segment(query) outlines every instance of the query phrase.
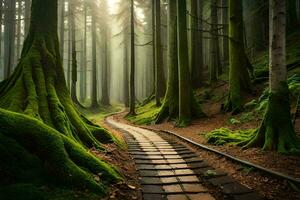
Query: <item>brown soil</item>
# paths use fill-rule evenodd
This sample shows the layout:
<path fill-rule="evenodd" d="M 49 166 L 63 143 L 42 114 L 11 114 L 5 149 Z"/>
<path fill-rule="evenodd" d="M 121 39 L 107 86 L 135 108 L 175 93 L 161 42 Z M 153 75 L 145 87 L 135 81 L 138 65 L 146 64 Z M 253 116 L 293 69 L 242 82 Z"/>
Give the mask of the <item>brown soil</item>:
<path fill-rule="evenodd" d="M 189 126 L 185 128 L 175 128 L 173 122 L 168 122 L 158 125 L 140 126 L 154 129 L 155 130 L 169 130 L 197 142 L 227 153 L 234 156 L 251 162 L 276 171 L 296 177 L 300 177 L 300 157 L 281 155 L 274 152 L 269 152 L 254 148 L 243 150 L 241 148 L 232 146 L 215 146 L 207 144 L 203 133 L 205 133 L 221 127 L 227 127 L 231 129 L 252 128 L 257 127 L 260 123 L 254 122 L 243 124 L 238 126 L 230 125 L 226 122 L 232 117 L 228 114 L 217 114 L 215 115 L 204 119 L 196 120 Z M 244 167 L 218 155 L 205 151 L 197 151 L 210 165 L 216 168 L 221 169 L 243 184 L 255 190 L 268 199 L 277 200 L 295 200 L 300 199 L 300 193 L 295 192 L 290 186 L 288 182 L 270 176 Z M 125 114 L 121 114 L 114 116 L 115 120 L 125 123 L 132 124 L 123 118 Z M 218 110 L 212 106 L 221 106 L 217 104 L 207 106 L 212 110 Z"/>
<path fill-rule="evenodd" d="M 123 149 L 113 144 L 108 144 L 110 145 L 105 145 L 107 152 L 100 152 L 95 149 L 90 149 L 91 152 L 103 160 L 108 162 L 112 164 L 117 167 L 117 168 L 124 177 L 124 182 L 111 186 L 110 193 L 107 197 L 102 200 L 142 200 L 141 187 L 139 181 L 138 173 L 135 167 L 135 164 L 133 159 L 128 152 L 127 149 Z M 103 127 L 110 130 L 110 132 L 123 141 L 124 141 L 122 134 L 120 132 L 116 131 L 108 126 L 100 120 L 92 120 L 99 124 Z"/>

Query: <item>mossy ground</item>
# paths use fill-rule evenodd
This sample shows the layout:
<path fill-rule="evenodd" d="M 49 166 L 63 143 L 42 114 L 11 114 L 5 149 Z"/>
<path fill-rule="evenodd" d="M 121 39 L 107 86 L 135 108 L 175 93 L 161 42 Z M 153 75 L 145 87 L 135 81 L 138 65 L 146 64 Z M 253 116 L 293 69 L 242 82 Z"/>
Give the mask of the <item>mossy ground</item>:
<path fill-rule="evenodd" d="M 145 125 L 150 124 L 154 122 L 161 108 L 156 106 L 156 102 L 153 100 L 146 104 L 136 109 L 136 115 L 134 116 L 128 116 L 127 119 L 132 122 L 138 125 Z"/>

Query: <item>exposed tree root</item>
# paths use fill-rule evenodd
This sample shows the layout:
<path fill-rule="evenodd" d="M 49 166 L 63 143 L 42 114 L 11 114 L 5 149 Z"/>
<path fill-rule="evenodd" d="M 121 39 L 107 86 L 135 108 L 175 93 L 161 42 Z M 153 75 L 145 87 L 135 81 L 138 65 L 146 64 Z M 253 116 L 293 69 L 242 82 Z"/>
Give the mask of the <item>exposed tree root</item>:
<path fill-rule="evenodd" d="M 0 163 L 1 168 L 6 174 L 7 184 L 13 184 L 17 182 L 36 182 L 49 180 L 54 183 L 65 186 L 74 187 L 80 189 L 87 189 L 100 194 L 105 194 L 105 184 L 119 181 L 120 177 L 115 169 L 95 157 L 89 153 L 85 149 L 68 137 L 47 126 L 38 120 L 19 114 L 0 109 L 0 142 L 0 155 L 3 162 Z M 100 178 L 98 183 L 95 179 L 96 175 Z"/>
<path fill-rule="evenodd" d="M 276 94 L 272 93 L 269 98 L 269 102 L 265 116 L 260 128 L 257 133 L 245 146 L 245 148 L 252 147 L 261 147 L 265 150 L 273 150 L 278 152 L 287 154 L 289 153 L 296 154 L 300 154 L 300 139 L 296 135 L 291 119 L 290 111 L 289 94 L 288 92 L 283 92 Z"/>
<path fill-rule="evenodd" d="M 7 184 L 17 184 L 24 181 L 35 184 L 33 177 L 37 179 L 47 179 L 63 187 L 88 189 L 103 195 L 105 192 L 105 184 L 121 180 L 120 176 L 113 167 L 101 161 L 87 152 L 87 148 L 95 147 L 99 149 L 104 149 L 101 143 L 117 142 L 116 138 L 105 130 L 95 125 L 81 115 L 77 110 L 72 101 L 65 81 L 64 74 L 59 53 L 58 42 L 56 31 L 51 29 L 35 30 L 35 23 L 45 23 L 33 20 L 31 30 L 25 42 L 20 61 L 15 71 L 11 77 L 0 84 L 0 139 L 0 148 L 5 151 L 0 151 L 0 159 L 6 162 L 0 162 L 0 169 L 6 169 Z M 56 1 L 47 0 L 47 4 L 55 8 Z M 34 9 L 35 19 L 39 19 L 39 14 L 45 14 Z M 40 1 L 33 1 L 33 7 L 42 4 Z M 14 176 L 14 173 L 18 174 L 18 171 L 24 172 L 21 177 Z M 20 159 L 13 159 L 15 155 Z M 49 182 L 43 181 L 46 185 Z M 16 148 L 17 152 L 11 148 Z M 0 184 L 4 184 L 2 179 Z M 34 165 L 32 168 L 27 167 Z M 23 181 L 23 174 L 25 177 Z"/>

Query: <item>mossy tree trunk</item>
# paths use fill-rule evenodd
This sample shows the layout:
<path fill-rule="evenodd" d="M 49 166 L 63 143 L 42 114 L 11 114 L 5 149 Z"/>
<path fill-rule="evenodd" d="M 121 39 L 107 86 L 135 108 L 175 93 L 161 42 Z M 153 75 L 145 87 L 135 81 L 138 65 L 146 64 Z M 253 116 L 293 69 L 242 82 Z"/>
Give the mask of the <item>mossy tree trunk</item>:
<path fill-rule="evenodd" d="M 204 115 L 200 107 L 197 103 L 194 97 L 192 90 L 192 86 L 190 76 L 188 58 L 187 34 L 186 25 L 187 25 L 186 18 L 186 1 L 180 0 L 176 1 L 170 0 L 168 2 L 168 58 L 168 66 L 169 72 L 168 79 L 167 90 L 164 102 L 158 115 L 155 123 L 160 123 L 167 118 L 172 119 L 177 119 L 177 126 L 185 126 L 191 121 L 192 117 L 198 118 L 204 116 Z"/>
<path fill-rule="evenodd" d="M 154 43 L 155 47 L 155 93 L 156 105 L 160 107 L 161 103 L 160 100 L 165 94 L 166 87 L 163 66 L 163 53 L 161 39 L 161 7 L 160 0 L 156 0 L 154 1 L 155 9 L 155 39 Z"/>
<path fill-rule="evenodd" d="M 59 50 L 59 45 L 57 33 L 57 0 L 32 0 L 32 9 L 31 22 L 29 32 L 24 44 L 19 64 L 11 77 L 0 84 L 0 126 L 1 148 L 7 149 L 7 151 L 1 151 L 0 158 L 10 162 L 0 162 L 0 168 L 8 171 L 8 176 L 9 184 L 14 184 L 25 181 L 32 183 L 31 177 L 18 176 L 16 179 L 10 176 L 20 171 L 24 171 L 23 166 L 18 163 L 25 163 L 25 166 L 31 166 L 32 161 L 31 157 L 39 161 L 33 164 L 42 170 L 42 176 L 38 178 L 45 177 L 43 185 L 48 183 L 48 179 L 57 184 L 72 188 L 77 188 L 88 189 L 102 193 L 104 192 L 104 184 L 109 182 L 118 180 L 119 176 L 113 168 L 98 159 L 87 152 L 86 148 L 93 147 L 103 149 L 101 143 L 113 142 L 117 140 L 105 130 L 91 123 L 78 112 L 74 106 L 67 88 Z M 15 149 L 9 144 L 12 143 L 19 148 L 23 149 L 24 154 L 32 156 L 20 157 L 18 161 L 14 162 L 13 155 L 8 156 L 6 152 L 11 152 L 14 156 Z M 24 172 L 26 174 L 32 170 L 34 175 L 39 172 L 34 168 Z M 93 176 L 99 176 L 102 181 L 98 183 L 94 180 Z M 12 141 L 6 143 L 2 141 Z"/>
<path fill-rule="evenodd" d="M 226 103 L 225 104 L 224 110 L 228 112 L 234 112 L 232 113 L 238 112 L 242 110 L 243 104 L 243 92 L 249 91 L 251 88 L 251 83 L 249 74 L 248 69 L 250 69 L 251 64 L 250 63 L 245 52 L 244 41 L 243 25 L 242 14 L 242 2 L 239 0 L 229 0 L 229 18 L 230 16 L 229 25 L 229 85 L 229 95 Z"/>
<path fill-rule="evenodd" d="M 268 106 L 265 114 L 264 119 L 258 132 L 254 139 L 253 139 L 248 143 L 247 147 L 257 146 L 258 147 L 263 147 L 264 150 L 275 150 L 281 153 L 300 153 L 300 141 L 296 136 L 292 122 L 290 108 L 289 90 L 287 84 L 286 53 L 286 0 L 270 0 L 270 44 L 269 48 L 270 52 L 270 90 Z"/>

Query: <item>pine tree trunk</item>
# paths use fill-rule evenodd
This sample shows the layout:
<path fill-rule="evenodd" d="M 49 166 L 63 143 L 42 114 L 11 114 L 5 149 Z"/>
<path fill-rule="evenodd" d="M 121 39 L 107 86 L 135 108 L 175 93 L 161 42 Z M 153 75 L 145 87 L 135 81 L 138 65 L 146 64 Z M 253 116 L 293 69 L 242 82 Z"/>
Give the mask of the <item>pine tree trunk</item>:
<path fill-rule="evenodd" d="M 250 78 L 248 71 L 250 64 L 246 55 L 244 45 L 244 41 L 242 13 L 242 2 L 239 0 L 229 0 L 229 14 L 230 18 L 229 29 L 229 57 L 230 55 L 229 62 L 229 96 L 225 105 L 224 109 L 228 112 L 233 112 L 233 113 L 241 111 L 243 106 L 243 97 L 242 99 L 243 94 L 251 89 L 251 85 Z"/>
<path fill-rule="evenodd" d="M 31 0 L 24 0 L 25 2 L 25 19 L 24 23 L 25 21 L 24 27 L 25 35 L 26 37 L 29 31 L 30 21 L 31 8 L 30 10 L 31 6 Z"/>
<path fill-rule="evenodd" d="M 4 78 L 6 79 L 11 75 L 13 68 L 14 63 L 15 39 L 15 18 L 16 0 L 5 0 L 4 5 L 5 5 L 4 24 Z"/>
<path fill-rule="evenodd" d="M 110 105 L 109 92 L 109 63 L 110 65 L 109 56 L 109 41 L 108 37 L 107 26 L 105 26 L 104 31 L 104 36 L 103 38 L 104 46 L 103 50 L 104 54 L 104 64 L 102 70 L 102 88 L 101 86 L 102 91 L 101 104 L 105 106 L 109 106 Z"/>
<path fill-rule="evenodd" d="M 165 79 L 163 67 L 163 55 L 161 39 L 161 9 L 160 0 L 155 0 L 154 5 L 155 3 L 155 39 L 154 43 L 155 47 L 155 93 L 156 105 L 159 106 L 161 105 L 160 99 L 165 95 L 165 87 L 166 89 L 165 83 Z"/>
<path fill-rule="evenodd" d="M 71 76 L 72 60 L 72 31 L 71 20 L 72 22 L 71 15 L 72 17 L 71 10 L 71 0 L 69 0 L 68 3 L 68 55 L 67 60 L 68 58 L 67 65 L 67 85 L 70 90 L 71 88 Z"/>
<path fill-rule="evenodd" d="M 129 32 L 125 31 L 124 38 L 124 85 L 123 83 L 124 89 L 124 101 L 125 107 L 129 107 L 129 101 L 130 103 L 129 96 L 130 98 L 129 89 L 129 56 L 129 50 L 128 43 L 129 45 L 128 38 L 128 33 Z"/>
<path fill-rule="evenodd" d="M 16 34 L 16 59 L 15 63 L 17 63 L 17 61 L 20 57 L 21 49 L 21 17 L 22 13 L 21 15 L 22 9 L 22 0 L 19 0 L 18 3 L 18 8 L 17 12 L 18 20 L 16 24 L 17 27 L 15 28 L 17 29 Z"/>
<path fill-rule="evenodd" d="M 60 24 L 60 55 L 61 53 L 62 62 L 64 62 L 64 46 L 65 40 L 64 42 L 65 38 L 64 36 L 65 34 L 65 0 L 60 0 L 61 3 L 60 8 L 60 21 L 61 19 Z"/>
<path fill-rule="evenodd" d="M 82 57 L 81 74 L 81 78 L 80 82 L 81 82 L 80 90 L 81 98 L 80 97 L 81 102 L 85 102 L 85 101 L 87 97 L 87 6 L 88 5 L 84 4 L 84 31 L 83 40 Z"/>
<path fill-rule="evenodd" d="M 229 35 L 228 26 L 229 21 L 228 18 L 228 0 L 221 0 L 221 4 L 223 8 L 222 9 L 222 20 L 221 20 L 223 25 L 222 34 L 223 35 L 222 39 L 223 57 L 223 66 L 227 66 L 228 65 L 229 57 L 229 41 L 227 36 Z"/>
<path fill-rule="evenodd" d="M 210 50 L 210 82 L 211 84 L 215 83 L 218 79 L 218 75 L 222 73 L 222 69 L 220 61 L 219 45 L 218 34 L 218 23 L 217 4 L 217 0 L 212 0 L 211 7 L 211 28 L 210 33 L 211 31 Z"/>
<path fill-rule="evenodd" d="M 135 28 L 134 12 L 135 14 L 134 7 L 134 0 L 131 0 L 131 12 L 130 10 L 131 18 L 130 22 L 131 30 L 131 42 L 130 40 L 131 45 L 130 50 L 131 48 L 131 59 L 130 76 L 130 106 L 129 115 L 135 115 L 135 99 L 136 101 L 135 92 Z"/>
<path fill-rule="evenodd" d="M 83 117 L 73 105 L 66 83 L 60 55 L 57 31 L 57 0 L 33 0 L 31 22 L 28 35 L 24 43 L 20 61 L 12 76 L 0 84 L 0 146 L 9 151 L 0 153 L 0 167 L 9 170 L 4 180 L 12 180 L 8 183 L 13 186 L 26 182 L 37 188 L 52 186 L 74 189 L 87 190 L 98 193 L 103 196 L 106 191 L 106 186 L 121 179 L 118 173 L 111 167 L 88 152 L 86 148 L 96 148 L 103 149 L 101 142 L 109 143 L 117 140 L 107 132 Z M 101 175 L 100 182 L 96 182 L 93 177 Z M 8 152 L 12 152 L 12 156 L 8 156 Z M 19 154 L 18 160 L 13 158 Z M 37 182 L 35 174 L 39 177 Z M 30 166 L 29 169 L 23 166 Z"/>
<path fill-rule="evenodd" d="M 203 64 L 202 58 L 202 32 L 198 31 L 202 29 L 202 21 L 197 19 L 199 18 L 202 19 L 202 4 L 200 1 L 194 0 L 190 0 L 190 9 L 191 14 L 189 18 L 190 18 L 190 41 L 189 39 L 190 45 L 189 43 L 190 51 L 189 64 L 191 71 L 191 76 L 193 88 L 198 88 L 201 86 L 202 78 L 202 62 Z"/>
<path fill-rule="evenodd" d="M 93 12 L 92 19 L 92 23 L 91 21 L 92 27 L 92 80 L 91 85 L 92 83 L 91 98 L 91 108 L 93 108 L 94 109 L 99 107 L 98 100 L 97 83 L 97 61 L 96 54 L 97 56 L 96 47 L 97 40 L 96 29 L 96 23 L 94 14 Z"/>
<path fill-rule="evenodd" d="M 265 150 L 275 150 L 281 153 L 300 153 L 300 141 L 297 137 L 292 122 L 290 110 L 290 106 L 289 91 L 287 83 L 286 54 L 286 0 L 270 0 L 270 43 L 269 47 L 270 51 L 270 91 L 268 105 L 262 124 L 256 136 L 248 143 L 246 147 L 256 146 L 261 147 Z"/>
<path fill-rule="evenodd" d="M 77 73 L 77 59 L 76 40 L 76 28 L 75 15 L 76 7 L 74 2 L 72 2 L 70 6 L 71 9 L 69 14 L 71 15 L 70 18 L 71 31 L 72 53 L 72 71 L 71 76 L 72 74 L 71 85 L 71 97 L 74 103 L 78 105 L 80 105 L 80 104 L 77 97 L 77 82 L 78 78 Z"/>

